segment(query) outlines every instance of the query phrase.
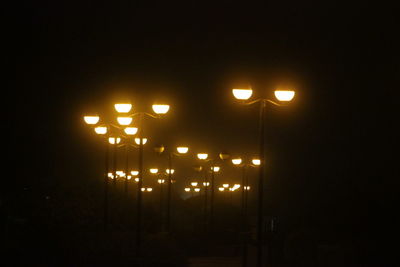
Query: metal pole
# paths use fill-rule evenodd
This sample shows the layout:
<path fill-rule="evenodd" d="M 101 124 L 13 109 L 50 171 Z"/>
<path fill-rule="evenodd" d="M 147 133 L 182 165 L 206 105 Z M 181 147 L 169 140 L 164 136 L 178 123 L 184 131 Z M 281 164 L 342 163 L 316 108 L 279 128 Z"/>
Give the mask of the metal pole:
<path fill-rule="evenodd" d="M 170 226 L 171 208 L 171 193 L 172 175 L 172 153 L 171 151 L 168 155 L 168 166 L 169 170 L 168 177 L 167 198 L 167 205 L 166 224 L 166 231 L 169 232 L 170 232 Z"/>
<path fill-rule="evenodd" d="M 258 190 L 258 195 L 257 218 L 257 267 L 261 267 L 262 263 L 262 253 L 263 243 L 262 245 L 263 237 L 262 227 L 263 221 L 263 188 L 264 170 L 265 166 L 264 143 L 265 128 L 264 124 L 265 116 L 265 111 L 266 103 L 264 99 L 259 103 L 261 104 L 260 109 L 260 138 L 260 165 L 259 169 Z"/>
<path fill-rule="evenodd" d="M 211 183 L 210 200 L 210 228 L 211 232 L 213 230 L 214 218 L 214 199 L 215 189 L 214 172 L 214 167 L 212 164 L 211 177 Z"/>
<path fill-rule="evenodd" d="M 116 171 L 117 166 L 116 168 L 117 162 L 117 137 L 114 137 L 113 154 L 113 176 L 114 176 L 113 183 L 114 187 L 116 187 L 116 183 L 117 175 L 116 173 L 117 169 Z"/>
<path fill-rule="evenodd" d="M 129 165 L 129 145 L 128 143 L 124 146 L 126 146 L 126 164 L 125 168 L 126 166 L 125 177 L 125 186 L 124 190 L 126 198 L 128 195 L 128 181 Z"/>
<path fill-rule="evenodd" d="M 244 233 L 245 229 L 246 221 L 245 206 L 245 196 L 246 192 L 245 187 L 246 186 L 245 181 L 245 170 L 246 166 L 244 164 L 242 167 L 242 189 L 241 199 L 242 217 L 242 230 Z"/>
<path fill-rule="evenodd" d="M 204 226 L 206 231 L 207 229 L 207 209 L 208 203 L 207 199 L 208 191 L 208 185 L 207 187 L 208 178 L 207 173 L 208 171 L 206 166 L 204 169 Z"/>
<path fill-rule="evenodd" d="M 139 146 L 139 158 L 138 156 L 139 162 L 139 178 L 137 190 L 137 212 L 136 231 L 137 229 L 136 236 L 136 245 L 137 249 L 136 251 L 137 255 L 140 255 L 141 237 L 141 219 L 142 197 L 142 193 L 141 189 L 143 184 L 144 175 L 143 170 L 143 121 L 143 116 L 144 115 L 140 114 L 139 125 L 139 137 L 140 141 Z"/>
<path fill-rule="evenodd" d="M 106 138 L 105 155 L 105 167 L 104 186 L 104 222 L 103 220 L 104 226 L 104 231 L 107 231 L 108 227 L 108 186 L 109 180 L 108 176 L 109 168 L 109 150 L 108 137 Z"/>

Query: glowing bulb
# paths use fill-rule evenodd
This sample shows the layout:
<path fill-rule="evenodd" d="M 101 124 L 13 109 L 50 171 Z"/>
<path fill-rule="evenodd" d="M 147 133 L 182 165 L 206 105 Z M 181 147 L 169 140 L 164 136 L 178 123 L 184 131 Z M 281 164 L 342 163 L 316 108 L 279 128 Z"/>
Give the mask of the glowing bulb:
<path fill-rule="evenodd" d="M 178 153 L 183 154 L 187 153 L 189 149 L 188 147 L 177 147 L 177 149 Z"/>
<path fill-rule="evenodd" d="M 259 166 L 261 162 L 260 159 L 252 159 L 252 164 L 258 166 Z"/>
<path fill-rule="evenodd" d="M 139 138 L 135 138 L 134 140 L 137 145 L 140 145 L 141 142 L 140 141 L 141 139 Z M 147 138 L 142 138 L 142 145 L 143 143 L 143 145 L 147 143 Z"/>
<path fill-rule="evenodd" d="M 252 89 L 233 89 L 232 92 L 235 98 L 241 100 L 245 100 L 249 99 L 252 95 L 253 92 Z"/>
<path fill-rule="evenodd" d="M 148 188 L 146 189 L 148 193 L 149 192 L 150 192 L 154 189 L 152 188 Z"/>
<path fill-rule="evenodd" d="M 208 155 L 207 153 L 198 153 L 197 155 L 198 159 L 204 160 L 207 159 Z"/>
<path fill-rule="evenodd" d="M 137 177 L 133 180 L 135 180 L 135 182 L 139 182 L 140 178 Z"/>
<path fill-rule="evenodd" d="M 191 182 L 191 185 L 194 187 L 198 185 L 198 182 Z"/>
<path fill-rule="evenodd" d="M 92 125 L 94 125 L 98 123 L 100 118 L 98 117 L 100 116 L 84 116 L 84 120 L 87 124 Z"/>
<path fill-rule="evenodd" d="M 107 176 L 110 178 L 114 178 L 114 177 L 113 173 L 109 172 Z"/>
<path fill-rule="evenodd" d="M 186 192 L 190 192 L 190 188 L 186 188 L 184 189 Z"/>
<path fill-rule="evenodd" d="M 159 173 L 158 172 L 158 169 L 156 168 L 151 168 L 150 171 L 150 173 L 155 174 Z"/>
<path fill-rule="evenodd" d="M 158 183 L 161 184 L 162 184 L 166 181 L 163 179 L 158 179 Z"/>
<path fill-rule="evenodd" d="M 126 104 L 115 104 L 114 106 L 116 111 L 120 113 L 126 113 L 130 111 L 132 107 L 132 105 L 130 104 L 124 103 Z"/>
<path fill-rule="evenodd" d="M 290 90 L 276 90 L 274 93 L 276 98 L 280 101 L 290 101 L 294 98 L 295 92 L 296 91 Z"/>
<path fill-rule="evenodd" d="M 107 133 L 107 127 L 106 127 L 100 126 L 102 127 L 97 127 L 94 129 L 96 133 L 102 135 Z"/>
<path fill-rule="evenodd" d="M 194 188 L 195 193 L 196 192 L 200 192 L 200 188 Z"/>
<path fill-rule="evenodd" d="M 131 171 L 131 175 L 136 176 L 139 174 L 139 171 L 133 170 L 135 171 Z"/>
<path fill-rule="evenodd" d="M 235 190 L 241 187 L 241 185 L 239 184 L 234 184 L 233 189 Z"/>
<path fill-rule="evenodd" d="M 124 130 L 124 132 L 128 135 L 135 135 L 137 133 L 138 129 L 139 128 L 133 127 L 126 127 Z"/>
<path fill-rule="evenodd" d="M 207 186 L 205 187 L 209 186 L 210 183 L 208 182 L 203 182 L 203 186 Z"/>
<path fill-rule="evenodd" d="M 229 184 L 224 184 L 222 185 L 224 188 L 228 188 L 229 186 Z"/>
<path fill-rule="evenodd" d="M 234 158 L 236 159 L 232 159 L 232 163 L 235 165 L 238 165 L 242 163 L 242 159 L 240 158 Z"/>
<path fill-rule="evenodd" d="M 218 190 L 222 192 L 223 191 L 226 189 L 223 187 L 219 187 Z"/>
<path fill-rule="evenodd" d="M 145 191 L 147 189 L 145 188 L 141 188 L 141 191 Z"/>
<path fill-rule="evenodd" d="M 156 104 L 152 105 L 152 107 L 153 111 L 157 114 L 166 114 L 168 111 L 170 107 L 169 105 L 161 104 Z"/>
<path fill-rule="evenodd" d="M 121 140 L 121 138 L 117 137 L 118 138 L 113 137 L 109 137 L 109 139 L 108 139 L 110 144 L 119 144 Z"/>
<path fill-rule="evenodd" d="M 174 169 L 166 169 L 166 173 L 169 174 L 173 174 L 174 173 Z"/>
<path fill-rule="evenodd" d="M 220 168 L 219 166 L 214 166 L 210 168 L 212 169 L 211 170 L 214 172 L 219 172 Z"/>
<path fill-rule="evenodd" d="M 129 125 L 132 121 L 132 117 L 117 117 L 117 120 L 120 125 Z"/>
<path fill-rule="evenodd" d="M 131 180 L 132 177 L 130 176 L 132 175 L 128 175 L 127 178 L 129 180 Z"/>

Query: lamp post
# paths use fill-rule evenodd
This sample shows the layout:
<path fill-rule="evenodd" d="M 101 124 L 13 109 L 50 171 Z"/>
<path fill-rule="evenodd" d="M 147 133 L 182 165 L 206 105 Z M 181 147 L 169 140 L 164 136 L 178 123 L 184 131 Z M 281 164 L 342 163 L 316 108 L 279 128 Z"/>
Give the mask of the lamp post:
<path fill-rule="evenodd" d="M 217 159 L 209 158 L 207 153 L 198 153 L 197 156 L 198 159 L 206 162 L 210 162 L 210 164 L 211 182 L 205 188 L 205 222 L 207 227 L 207 197 L 208 187 L 210 187 L 210 210 L 209 219 L 210 229 L 213 230 L 214 218 L 215 195 L 215 173 L 219 172 L 221 167 L 217 166 L 213 166 Z M 220 160 L 225 160 L 229 158 L 230 156 L 229 154 L 222 152 L 218 155 Z M 208 178 L 207 176 L 208 168 L 204 168 L 205 170 L 205 175 L 204 182 L 208 184 Z M 201 167 L 200 170 L 202 169 Z"/>
<path fill-rule="evenodd" d="M 116 170 L 116 149 L 118 144 L 120 143 L 121 139 L 120 137 L 111 137 L 110 132 L 117 130 L 119 131 L 123 129 L 116 124 L 110 123 L 103 124 L 99 125 L 100 117 L 96 115 L 90 115 L 88 116 L 84 116 L 83 118 L 86 124 L 94 128 L 95 133 L 99 135 L 104 136 L 105 150 L 105 163 L 104 186 L 104 191 L 103 214 L 104 212 L 103 219 L 103 225 L 104 231 L 108 231 L 108 224 L 109 220 L 108 215 L 108 209 L 109 203 L 108 199 L 109 183 L 109 179 L 113 177 L 113 183 L 115 186 L 117 177 Z M 110 144 L 114 146 L 113 173 L 111 176 L 109 173 L 109 158 L 110 150 L 109 146 Z"/>
<path fill-rule="evenodd" d="M 143 121 L 145 117 L 158 118 L 165 114 L 169 111 L 170 106 L 165 104 L 153 104 L 152 107 L 154 113 L 142 112 L 135 112 L 129 113 L 133 106 L 129 103 L 123 103 L 119 104 L 114 104 L 115 110 L 119 113 L 124 115 L 117 121 L 121 124 L 130 122 L 136 116 L 138 116 L 139 124 L 138 138 L 135 138 L 135 141 L 139 148 L 138 166 L 139 170 L 140 178 L 138 182 L 137 193 L 137 202 L 136 233 L 136 251 L 137 255 L 140 255 L 141 247 L 141 236 L 142 232 L 141 227 L 142 203 L 142 189 L 144 175 L 143 168 L 143 145 L 148 141 L 144 136 L 143 125 Z"/>
<path fill-rule="evenodd" d="M 253 91 L 250 87 L 250 89 L 232 89 L 233 96 L 247 106 L 253 104 L 260 103 L 259 120 L 260 135 L 259 146 L 260 163 L 258 185 L 258 194 L 257 217 L 257 266 L 260 267 L 262 264 L 262 248 L 263 234 L 262 230 L 263 218 L 263 193 L 265 165 L 265 113 L 266 107 L 268 103 L 272 104 L 276 106 L 282 106 L 282 103 L 288 102 L 292 100 L 295 94 L 294 90 L 275 90 L 274 94 L 277 99 L 280 103 L 265 98 L 261 98 L 253 101 L 247 102 L 252 95 Z"/>
<path fill-rule="evenodd" d="M 172 176 L 174 172 L 172 161 L 174 156 L 181 156 L 187 153 L 188 153 L 189 149 L 187 146 L 178 146 L 177 148 L 176 146 L 176 151 L 172 150 L 167 151 L 168 153 L 168 168 L 166 172 L 168 176 L 167 183 L 167 207 L 166 214 L 165 227 L 165 231 L 169 233 L 171 230 L 171 209 L 172 187 Z M 158 154 L 162 154 L 165 150 L 165 146 L 161 145 L 154 148 L 154 149 Z"/>

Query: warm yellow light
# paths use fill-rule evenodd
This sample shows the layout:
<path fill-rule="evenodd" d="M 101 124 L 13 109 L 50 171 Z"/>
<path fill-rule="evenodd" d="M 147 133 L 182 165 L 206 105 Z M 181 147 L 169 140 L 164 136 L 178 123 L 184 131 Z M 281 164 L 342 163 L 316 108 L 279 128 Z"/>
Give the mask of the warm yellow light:
<path fill-rule="evenodd" d="M 131 171 L 131 175 L 136 176 L 139 174 L 139 171 L 133 170 L 135 171 Z"/>
<path fill-rule="evenodd" d="M 219 172 L 220 168 L 219 166 L 214 166 L 210 168 L 212 169 L 211 170 L 214 172 Z"/>
<path fill-rule="evenodd" d="M 100 116 L 84 116 L 84 120 L 87 124 L 92 125 L 94 125 L 98 123 L 100 118 L 98 117 Z"/>
<path fill-rule="evenodd" d="M 145 188 L 141 188 L 141 191 L 145 191 L 147 189 Z"/>
<path fill-rule="evenodd" d="M 122 171 L 116 171 L 116 174 L 120 177 L 125 177 L 125 173 Z"/>
<path fill-rule="evenodd" d="M 249 189 L 250 191 L 250 186 L 244 186 L 244 189 L 248 191 Z"/>
<path fill-rule="evenodd" d="M 108 177 L 113 179 L 114 177 L 113 173 L 109 172 L 108 175 Z"/>
<path fill-rule="evenodd" d="M 138 129 L 139 128 L 133 127 L 126 127 L 124 130 L 124 132 L 128 135 L 135 135 L 137 133 Z"/>
<path fill-rule="evenodd" d="M 107 133 L 107 127 L 101 126 L 99 127 L 97 127 L 94 129 L 96 133 L 102 135 Z"/>
<path fill-rule="evenodd" d="M 198 159 L 204 160 L 207 159 L 208 155 L 207 153 L 198 153 L 197 155 Z"/>
<path fill-rule="evenodd" d="M 228 188 L 229 186 L 229 184 L 224 184 L 222 185 L 224 188 Z"/>
<path fill-rule="evenodd" d="M 156 104 L 152 105 L 152 107 L 153 111 L 157 114 L 166 114 L 168 111 L 170 107 L 169 105 L 163 104 Z"/>
<path fill-rule="evenodd" d="M 135 180 L 135 182 L 139 182 L 140 178 L 137 177 L 133 180 Z"/>
<path fill-rule="evenodd" d="M 132 177 L 130 176 L 132 175 L 128 175 L 127 178 L 129 180 L 131 180 Z"/>
<path fill-rule="evenodd" d="M 235 165 L 238 165 L 242 163 L 242 159 L 240 158 L 234 158 L 236 159 L 232 159 L 232 163 Z"/>
<path fill-rule="evenodd" d="M 183 154 L 187 153 L 189 149 L 188 147 L 177 147 L 177 149 L 178 153 Z"/>
<path fill-rule="evenodd" d="M 241 187 L 241 185 L 239 184 L 234 184 L 233 188 L 232 186 L 233 190 L 235 190 Z"/>
<path fill-rule="evenodd" d="M 135 138 L 134 140 L 137 145 L 140 145 L 141 142 L 140 141 L 141 139 L 139 138 Z M 143 145 L 147 143 L 147 138 L 142 138 L 142 145 L 143 143 Z"/>
<path fill-rule="evenodd" d="M 126 104 L 115 104 L 114 106 L 116 111 L 120 113 L 126 113 L 130 111 L 132 107 L 132 105 L 130 104 L 124 103 Z"/>
<path fill-rule="evenodd" d="M 222 192 L 223 191 L 226 189 L 223 187 L 219 187 L 218 190 Z"/>
<path fill-rule="evenodd" d="M 208 182 L 203 182 L 203 186 L 209 186 L 211 184 Z"/>
<path fill-rule="evenodd" d="M 257 166 L 260 165 L 261 162 L 260 159 L 252 159 L 252 164 Z"/>
<path fill-rule="evenodd" d="M 290 90 L 276 90 L 274 93 L 276 98 L 280 101 L 290 101 L 294 98 L 295 92 L 296 91 Z"/>
<path fill-rule="evenodd" d="M 129 125 L 132 121 L 132 117 L 117 117 L 117 120 L 120 125 Z"/>
<path fill-rule="evenodd" d="M 233 89 L 232 92 L 235 98 L 241 100 L 245 100 L 249 99 L 252 95 L 253 92 L 252 89 Z"/>
<path fill-rule="evenodd" d="M 109 137 L 109 139 L 108 139 L 110 144 L 119 144 L 121 140 L 121 138 L 117 137 L 118 138 L 113 137 Z"/>
<path fill-rule="evenodd" d="M 200 188 L 194 188 L 195 193 L 196 192 L 200 192 Z"/>
<path fill-rule="evenodd" d="M 174 173 L 174 169 L 166 169 L 166 173 L 169 174 L 173 174 Z"/>
<path fill-rule="evenodd" d="M 150 192 L 154 189 L 152 188 L 148 188 L 146 189 L 148 193 L 149 192 Z"/>
<path fill-rule="evenodd" d="M 165 181 L 165 179 L 158 179 L 158 183 L 161 184 L 163 184 Z"/>
<path fill-rule="evenodd" d="M 151 168 L 150 171 L 150 173 L 155 174 L 159 173 L 158 172 L 158 169 L 156 168 Z"/>
<path fill-rule="evenodd" d="M 184 189 L 186 192 L 190 192 L 190 188 L 186 188 Z"/>
<path fill-rule="evenodd" d="M 191 182 L 191 185 L 194 187 L 198 185 L 198 182 Z"/>

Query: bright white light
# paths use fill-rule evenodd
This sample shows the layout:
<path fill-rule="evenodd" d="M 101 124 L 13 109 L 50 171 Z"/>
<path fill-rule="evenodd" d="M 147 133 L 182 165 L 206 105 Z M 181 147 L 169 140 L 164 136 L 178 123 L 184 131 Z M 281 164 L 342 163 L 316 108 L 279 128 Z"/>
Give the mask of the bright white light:
<path fill-rule="evenodd" d="M 188 188 L 183 189 L 187 192 L 191 192 L 189 191 L 192 189 Z"/>
<path fill-rule="evenodd" d="M 260 165 L 261 161 L 260 163 L 260 159 L 252 159 L 252 164 L 257 166 Z"/>
<path fill-rule="evenodd" d="M 295 92 L 296 91 L 288 90 L 276 90 L 274 93 L 276 98 L 280 101 L 290 101 L 294 98 Z"/>
<path fill-rule="evenodd" d="M 135 138 L 134 140 L 137 145 L 140 145 L 140 138 Z M 142 143 L 143 145 L 147 143 L 147 138 L 142 138 Z"/>
<path fill-rule="evenodd" d="M 229 186 L 229 184 L 224 184 L 222 185 L 224 188 L 228 188 Z"/>
<path fill-rule="evenodd" d="M 163 184 L 165 181 L 165 179 L 158 179 L 158 183 L 161 184 Z"/>
<path fill-rule="evenodd" d="M 116 111 L 120 113 L 126 113 L 130 111 L 132 107 L 132 105 L 130 104 L 124 103 L 126 104 L 115 104 L 114 106 Z"/>
<path fill-rule="evenodd" d="M 208 182 L 203 182 L 203 186 L 207 186 L 206 187 L 210 185 L 210 183 Z"/>
<path fill-rule="evenodd" d="M 109 137 L 109 139 L 108 139 L 110 144 L 116 144 L 114 143 L 119 144 L 121 140 L 121 138 L 117 137 L 118 138 L 113 137 Z"/>
<path fill-rule="evenodd" d="M 120 125 L 127 125 L 131 124 L 132 120 L 132 117 L 117 117 L 117 120 Z"/>
<path fill-rule="evenodd" d="M 166 173 L 169 174 L 173 174 L 174 173 L 174 169 L 166 169 Z"/>
<path fill-rule="evenodd" d="M 135 135 L 137 133 L 138 129 L 139 128 L 133 127 L 126 127 L 124 130 L 124 132 L 128 135 Z"/>
<path fill-rule="evenodd" d="M 219 172 L 220 168 L 219 166 L 214 166 L 210 168 L 212 169 L 211 170 L 214 172 Z"/>
<path fill-rule="evenodd" d="M 136 176 L 139 174 L 139 171 L 133 170 L 135 171 L 131 171 L 131 175 Z"/>
<path fill-rule="evenodd" d="M 150 192 L 154 189 L 152 188 L 147 188 L 146 191 L 148 192 Z"/>
<path fill-rule="evenodd" d="M 194 188 L 195 193 L 196 192 L 200 192 L 200 188 Z"/>
<path fill-rule="evenodd" d="M 253 92 L 252 89 L 233 89 L 232 92 L 235 98 L 241 100 L 245 100 L 249 99 L 252 95 Z"/>
<path fill-rule="evenodd" d="M 149 173 L 156 174 L 158 173 L 158 169 L 156 168 L 151 168 L 149 171 L 151 172 Z"/>
<path fill-rule="evenodd" d="M 134 180 L 135 182 L 139 182 L 140 178 L 136 177 Z"/>
<path fill-rule="evenodd" d="M 107 133 L 107 127 L 101 126 L 102 127 L 97 127 L 94 129 L 96 133 L 102 135 Z"/>
<path fill-rule="evenodd" d="M 191 182 L 191 185 L 194 187 L 198 185 L 198 182 Z"/>
<path fill-rule="evenodd" d="M 198 159 L 204 160 L 207 159 L 208 155 L 207 153 L 198 153 L 197 155 Z"/>
<path fill-rule="evenodd" d="M 177 149 L 178 153 L 183 154 L 187 153 L 189 149 L 188 147 L 177 147 Z"/>
<path fill-rule="evenodd" d="M 235 165 L 238 165 L 242 163 L 242 159 L 240 158 L 234 158 L 236 159 L 232 159 L 232 163 Z"/>
<path fill-rule="evenodd" d="M 100 118 L 98 117 L 100 116 L 84 116 L 84 120 L 87 124 L 92 125 L 93 125 L 97 124 Z"/>
<path fill-rule="evenodd" d="M 161 104 L 156 104 L 152 105 L 152 107 L 153 111 L 157 114 L 166 114 L 168 111 L 170 107 L 169 105 Z"/>
<path fill-rule="evenodd" d="M 223 191 L 226 189 L 223 187 L 219 187 L 218 190 L 222 192 Z"/>

